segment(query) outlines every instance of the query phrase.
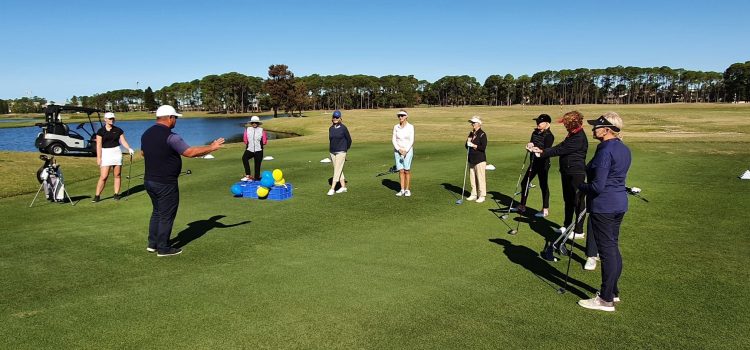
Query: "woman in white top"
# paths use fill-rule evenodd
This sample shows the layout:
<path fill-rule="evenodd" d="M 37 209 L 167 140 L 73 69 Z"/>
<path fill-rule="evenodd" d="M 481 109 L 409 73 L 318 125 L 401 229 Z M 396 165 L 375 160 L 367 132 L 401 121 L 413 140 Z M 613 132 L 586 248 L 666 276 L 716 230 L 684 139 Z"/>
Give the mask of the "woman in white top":
<path fill-rule="evenodd" d="M 243 140 L 246 146 L 245 150 L 242 157 L 242 161 L 246 175 L 240 181 L 259 181 L 261 178 L 261 163 L 263 159 L 263 150 L 268 141 L 266 131 L 259 126 L 262 124 L 258 116 L 252 116 L 250 122 L 251 127 L 247 127 L 243 135 Z M 249 162 L 252 157 L 254 161 L 255 178 L 252 177 Z"/>
<path fill-rule="evenodd" d="M 411 174 L 410 170 L 413 157 L 414 131 L 414 126 L 407 122 L 408 114 L 405 110 L 401 110 L 396 114 L 400 124 L 396 124 L 393 129 L 392 143 L 394 148 L 394 155 L 396 164 L 396 168 L 399 172 L 401 189 L 395 196 L 411 196 L 410 186 L 411 182 Z"/>

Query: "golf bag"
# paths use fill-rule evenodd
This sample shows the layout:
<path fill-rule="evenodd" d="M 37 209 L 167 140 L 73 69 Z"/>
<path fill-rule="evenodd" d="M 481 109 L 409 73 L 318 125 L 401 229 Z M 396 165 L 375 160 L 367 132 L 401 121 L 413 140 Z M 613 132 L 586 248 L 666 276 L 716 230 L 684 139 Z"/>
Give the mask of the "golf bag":
<path fill-rule="evenodd" d="M 65 193 L 65 189 L 63 175 L 59 165 L 58 164 L 54 164 L 42 170 L 41 175 L 43 179 L 44 192 L 47 199 L 52 202 L 57 202 L 64 201 Z"/>
<path fill-rule="evenodd" d="M 42 155 L 39 157 L 45 162 L 36 173 L 37 179 L 40 183 L 40 187 L 30 205 L 31 208 L 39 193 L 43 190 L 45 196 L 50 202 L 63 203 L 65 202 L 65 196 L 73 204 L 70 197 L 65 190 L 63 173 L 59 165 L 55 162 L 54 157 L 49 157 Z"/>

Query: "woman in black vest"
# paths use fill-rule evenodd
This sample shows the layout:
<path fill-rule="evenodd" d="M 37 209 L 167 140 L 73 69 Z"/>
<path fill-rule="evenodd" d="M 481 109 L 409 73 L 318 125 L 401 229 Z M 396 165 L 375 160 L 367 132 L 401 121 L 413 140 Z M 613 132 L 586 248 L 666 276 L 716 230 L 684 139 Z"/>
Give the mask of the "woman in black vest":
<path fill-rule="evenodd" d="M 539 212 L 534 216 L 541 217 L 547 217 L 549 214 L 549 196 L 548 173 L 550 166 L 550 162 L 549 158 L 543 158 L 535 157 L 533 153 L 525 176 L 521 182 L 521 200 L 519 205 L 516 210 L 521 213 L 525 212 L 528 195 L 528 187 L 535 176 L 539 175 L 539 182 L 542 195 L 543 205 L 543 210 Z M 531 135 L 530 142 L 526 145 L 526 149 L 530 151 L 533 147 L 537 147 L 543 150 L 552 147 L 554 140 L 554 136 L 550 129 L 551 117 L 546 114 L 542 114 L 535 118 L 537 125 Z"/>
<path fill-rule="evenodd" d="M 572 111 L 565 114 L 561 120 L 568 132 L 566 138 L 556 146 L 545 149 L 538 147 L 533 147 L 532 152 L 536 153 L 540 159 L 546 159 L 552 157 L 559 156 L 559 169 L 561 176 L 563 195 L 565 206 L 565 217 L 563 227 L 555 231 L 562 232 L 573 222 L 573 218 L 581 213 L 585 206 L 584 195 L 578 191 L 578 186 L 585 181 L 585 162 L 588 146 L 588 141 L 582 127 L 583 115 L 577 111 Z M 583 220 L 576 220 L 576 224 L 570 238 L 577 239 L 583 238 Z"/>

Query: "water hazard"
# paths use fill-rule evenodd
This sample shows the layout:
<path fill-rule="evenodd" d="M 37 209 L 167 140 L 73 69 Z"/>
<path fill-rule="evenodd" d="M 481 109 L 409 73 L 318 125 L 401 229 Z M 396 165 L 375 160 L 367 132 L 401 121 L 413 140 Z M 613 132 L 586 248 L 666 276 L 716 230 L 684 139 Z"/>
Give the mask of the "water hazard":
<path fill-rule="evenodd" d="M 182 136 L 189 145 L 204 145 L 219 137 L 223 137 L 229 142 L 241 142 L 244 129 L 249 118 L 245 117 L 238 118 L 182 118 L 178 120 L 174 131 Z M 34 142 L 41 129 L 35 126 L 30 127 L 12 128 L 0 128 L 0 151 L 10 151 L 37 152 Z M 139 120 L 137 121 L 118 121 L 114 124 L 124 130 L 126 139 L 133 149 L 140 149 L 140 137 L 145 130 L 154 124 L 154 120 Z M 269 139 L 278 139 L 298 136 L 293 134 L 268 132 Z M 81 130 L 75 130 L 85 138 L 89 137 L 88 133 Z M 79 123 L 73 123 L 68 125 L 73 130 Z M 261 120 L 272 119 L 272 116 L 262 116 Z M 95 122 L 95 127 L 98 127 L 98 122 Z M 89 129 L 88 124 L 85 129 Z"/>

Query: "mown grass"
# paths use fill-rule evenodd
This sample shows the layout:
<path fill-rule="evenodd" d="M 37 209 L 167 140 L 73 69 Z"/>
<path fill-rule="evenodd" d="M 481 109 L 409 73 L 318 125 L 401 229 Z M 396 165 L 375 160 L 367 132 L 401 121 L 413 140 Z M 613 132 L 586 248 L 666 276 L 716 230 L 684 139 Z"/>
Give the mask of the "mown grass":
<path fill-rule="evenodd" d="M 485 109 L 409 110 L 417 131 L 413 198 L 394 197 L 395 176 L 374 177 L 392 165 L 389 141 L 393 110 L 374 115 L 356 111 L 344 112 L 355 141 L 346 166 L 350 193 L 326 197 L 331 167 L 318 162 L 327 155 L 326 114 L 272 121 L 265 125 L 308 131 L 307 137 L 271 141 L 266 152 L 277 159 L 263 163 L 266 168 L 280 168 L 295 187 L 294 199 L 278 202 L 231 198 L 228 187 L 241 176 L 241 147 L 233 144 L 216 153 L 216 160 L 187 159 L 183 165 L 194 173 L 181 178 L 181 205 L 173 233 L 186 252 L 175 258 L 158 258 L 144 251 L 150 203 L 138 180 L 132 183 L 135 192 L 126 201 L 80 202 L 75 206 L 41 203 L 27 209 L 32 192 L 0 199 L 4 241 L 0 249 L 0 319 L 0 348 L 530 348 L 679 348 L 742 348 L 746 346 L 748 272 L 750 237 L 746 231 L 747 183 L 735 178 L 748 165 L 746 146 L 727 151 L 724 143 L 669 139 L 629 142 L 635 156 L 628 183 L 641 187 L 650 204 L 632 199 L 620 236 L 625 268 L 620 283 L 623 301 L 614 314 L 592 312 L 576 306 L 576 300 L 599 286 L 599 272 L 583 272 L 578 254 L 570 270 L 575 283 L 564 296 L 555 292 L 565 271 L 566 262 L 548 263 L 536 257 L 552 227 L 562 221 L 561 191 L 555 161 L 551 173 L 552 215 L 546 220 L 522 218 L 518 236 L 507 236 L 508 226 L 497 217 L 497 209 L 506 205 L 518 178 L 529 120 L 537 111 L 519 112 L 517 121 L 484 114 L 491 142 L 487 157 L 498 169 L 488 173 L 488 186 L 494 201 L 456 205 L 465 154 L 460 142 L 467 130 L 464 114 L 484 113 Z M 95 178 L 83 176 L 67 186 L 74 198 L 92 194 Z M 84 158 L 79 169 L 69 164 L 77 160 L 65 157 L 66 178 L 89 169 Z M 539 193 L 532 189 L 529 206 L 539 207 Z M 142 160 L 135 160 L 133 174 L 142 174 Z M 34 156 L 2 153 L 0 159 Z M 693 110 L 685 115 L 704 115 Z"/>

